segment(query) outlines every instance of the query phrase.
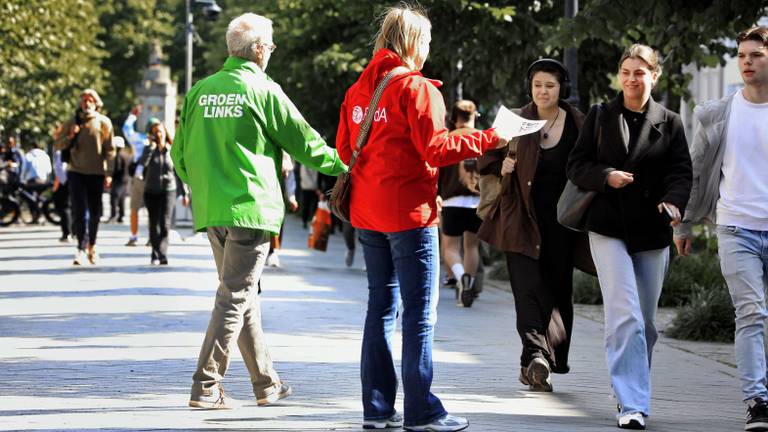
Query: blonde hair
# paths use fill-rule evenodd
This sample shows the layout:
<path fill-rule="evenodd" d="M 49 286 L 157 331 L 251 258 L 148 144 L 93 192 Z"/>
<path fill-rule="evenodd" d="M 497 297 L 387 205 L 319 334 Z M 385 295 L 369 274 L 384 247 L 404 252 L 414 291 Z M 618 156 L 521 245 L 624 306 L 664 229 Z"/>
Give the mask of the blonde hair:
<path fill-rule="evenodd" d="M 632 58 L 640 59 L 648 65 L 650 71 L 657 73 L 657 78 L 661 76 L 662 72 L 662 66 L 661 66 L 658 52 L 649 46 L 641 44 L 633 44 L 624 51 L 619 62 L 619 68 L 620 70 L 625 59 Z"/>
<path fill-rule="evenodd" d="M 414 60 L 418 54 L 420 39 L 423 34 L 431 31 L 431 24 L 425 11 L 421 8 L 404 3 L 399 6 L 386 9 L 382 15 L 380 29 L 375 38 L 374 53 L 385 47 L 396 53 L 410 69 L 416 69 Z"/>
<path fill-rule="evenodd" d="M 245 13 L 235 18 L 229 23 L 226 35 L 226 39 L 229 55 L 243 58 L 247 60 L 255 60 L 255 53 L 256 45 L 267 39 L 272 35 L 273 29 L 271 20 L 265 17 L 252 13 Z"/>

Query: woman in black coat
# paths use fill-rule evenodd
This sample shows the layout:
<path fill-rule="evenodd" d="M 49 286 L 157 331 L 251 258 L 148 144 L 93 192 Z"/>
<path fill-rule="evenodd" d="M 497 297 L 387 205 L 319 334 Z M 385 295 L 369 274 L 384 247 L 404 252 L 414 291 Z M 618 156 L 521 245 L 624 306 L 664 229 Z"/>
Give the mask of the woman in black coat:
<path fill-rule="evenodd" d="M 618 428 L 645 429 L 645 419 L 650 413 L 650 374 L 651 356 L 657 337 L 654 319 L 669 258 L 669 248 L 672 238 L 671 225 L 680 222 L 680 209 L 684 209 L 688 201 L 692 178 L 691 162 L 680 116 L 655 102 L 650 94 L 661 73 L 658 56 L 652 48 L 635 43 L 625 51 L 619 63 L 619 74 L 622 90 L 615 99 L 590 111 L 575 147 L 570 155 L 567 170 L 568 177 L 581 188 L 598 192 L 591 204 L 587 216 L 590 245 L 600 284 L 604 303 L 607 359 L 613 390 L 619 402 Z"/>

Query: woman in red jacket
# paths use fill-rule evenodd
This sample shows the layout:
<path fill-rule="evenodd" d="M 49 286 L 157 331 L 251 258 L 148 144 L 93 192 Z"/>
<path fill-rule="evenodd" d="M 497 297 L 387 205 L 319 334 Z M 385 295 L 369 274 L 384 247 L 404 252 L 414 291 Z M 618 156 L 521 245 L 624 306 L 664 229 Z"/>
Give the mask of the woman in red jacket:
<path fill-rule="evenodd" d="M 464 159 L 479 156 L 487 150 L 506 143 L 492 130 L 450 137 L 444 124 L 445 104 L 437 87 L 440 83 L 423 77 L 420 72 L 429 52 L 431 24 L 422 11 L 407 7 L 393 7 L 386 12 L 376 39 L 373 57 L 357 81 L 347 92 L 340 114 L 340 122 L 337 134 L 337 148 L 342 159 L 348 163 L 375 88 L 388 73 L 399 67 L 398 73 L 389 83 L 376 107 L 368 140 L 352 170 L 351 223 L 358 230 L 367 269 L 369 296 L 364 332 L 361 363 L 364 415 L 363 428 L 400 427 L 403 423 L 403 417 L 395 411 L 394 404 L 398 383 L 391 348 L 391 337 L 394 332 L 399 299 L 403 302 L 402 323 L 402 367 L 404 394 L 404 426 L 406 430 L 459 431 L 469 426 L 466 419 L 448 415 L 438 398 L 430 392 L 432 377 L 432 345 L 438 295 L 439 278 L 437 189 L 438 167 L 457 163 Z"/>

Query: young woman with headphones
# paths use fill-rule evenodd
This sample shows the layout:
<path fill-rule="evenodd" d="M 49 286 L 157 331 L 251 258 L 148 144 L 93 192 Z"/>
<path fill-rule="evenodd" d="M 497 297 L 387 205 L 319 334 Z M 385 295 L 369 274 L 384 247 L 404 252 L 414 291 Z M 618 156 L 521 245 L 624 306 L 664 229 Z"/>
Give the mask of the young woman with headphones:
<path fill-rule="evenodd" d="M 498 217 L 486 218 L 478 233 L 479 237 L 505 253 L 516 310 L 517 328 L 523 345 L 519 380 L 533 391 L 552 392 L 551 373 L 565 373 L 569 372 L 568 357 L 573 319 L 572 290 L 572 272 L 575 260 L 589 262 L 589 253 L 584 236 L 560 226 L 556 218 L 557 203 L 567 181 L 565 169 L 568 156 L 576 141 L 585 116 L 565 101 L 571 92 L 568 71 L 562 63 L 552 59 L 539 59 L 529 66 L 525 80 L 526 90 L 531 102 L 520 109 L 521 117 L 548 120 L 540 132 L 520 137 L 516 147 L 491 151 L 479 159 L 480 174 L 496 174 L 502 178 L 502 187 L 497 203 Z"/>

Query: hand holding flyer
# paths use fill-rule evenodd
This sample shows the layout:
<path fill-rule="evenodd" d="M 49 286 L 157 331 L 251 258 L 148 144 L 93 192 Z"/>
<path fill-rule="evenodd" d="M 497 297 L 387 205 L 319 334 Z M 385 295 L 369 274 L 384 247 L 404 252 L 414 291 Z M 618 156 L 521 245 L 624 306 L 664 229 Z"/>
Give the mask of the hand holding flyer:
<path fill-rule="evenodd" d="M 493 125 L 498 135 L 506 140 L 510 140 L 515 137 L 530 134 L 538 131 L 546 124 L 546 120 L 528 120 L 516 114 L 502 105 L 499 109 Z"/>

